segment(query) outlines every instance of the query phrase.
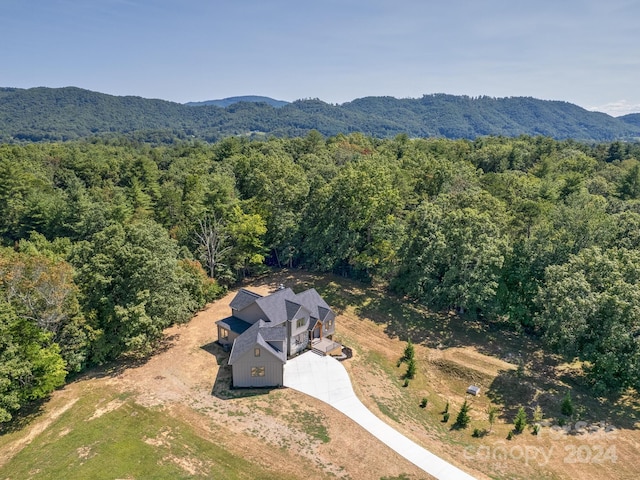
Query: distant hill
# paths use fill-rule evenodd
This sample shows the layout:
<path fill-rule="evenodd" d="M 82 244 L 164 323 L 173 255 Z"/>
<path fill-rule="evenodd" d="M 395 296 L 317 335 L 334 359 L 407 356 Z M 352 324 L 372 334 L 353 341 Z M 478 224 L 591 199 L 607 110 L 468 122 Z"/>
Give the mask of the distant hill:
<path fill-rule="evenodd" d="M 427 95 L 417 99 L 398 99 L 391 97 L 366 97 L 340 105 L 332 105 L 316 99 L 296 101 L 277 108 L 265 102 L 239 101 L 224 107 L 214 105 L 190 106 L 168 101 L 129 96 L 113 96 L 73 87 L 59 88 L 38 87 L 30 89 L 0 88 L 0 142 L 29 141 L 59 141 L 91 136 L 128 135 L 141 140 L 157 142 L 170 141 L 176 138 L 199 138 L 210 142 L 231 135 L 303 136 L 314 129 L 327 136 L 343 133 L 359 132 L 383 139 L 403 133 L 411 137 L 475 138 L 486 135 L 518 136 L 523 135 L 543 135 L 555 138 L 597 142 L 640 138 L 640 123 L 634 115 L 617 118 L 601 113 L 589 111 L 567 102 L 539 100 L 527 97 L 498 98 L 457 96 L 442 94 Z M 263 97 L 237 97 L 242 98 L 267 98 Z"/>
<path fill-rule="evenodd" d="M 638 127 L 640 127 L 640 113 L 635 113 L 631 114 L 628 114 L 617 118 L 622 121 L 631 125 Z"/>
<path fill-rule="evenodd" d="M 275 108 L 279 108 L 288 104 L 290 102 L 275 99 L 263 96 L 235 96 L 233 97 L 229 97 L 222 99 L 201 101 L 199 102 L 189 102 L 184 104 L 188 106 L 199 106 L 212 105 L 224 108 L 236 103 L 242 102 L 261 103 L 265 103 Z"/>

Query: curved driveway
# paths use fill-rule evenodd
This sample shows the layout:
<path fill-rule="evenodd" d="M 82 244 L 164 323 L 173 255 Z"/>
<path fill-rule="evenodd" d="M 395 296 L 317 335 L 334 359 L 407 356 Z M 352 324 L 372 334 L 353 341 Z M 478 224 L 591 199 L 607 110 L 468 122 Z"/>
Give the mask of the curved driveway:
<path fill-rule="evenodd" d="M 284 385 L 304 393 L 327 403 L 353 420 L 399 454 L 429 474 L 439 479 L 454 480 L 469 480 L 473 477 L 425 449 L 401 434 L 381 420 L 366 408 L 355 395 L 346 369 L 336 360 L 328 356 L 322 357 L 312 352 L 307 352 L 297 357 L 289 360 L 284 366 Z"/>

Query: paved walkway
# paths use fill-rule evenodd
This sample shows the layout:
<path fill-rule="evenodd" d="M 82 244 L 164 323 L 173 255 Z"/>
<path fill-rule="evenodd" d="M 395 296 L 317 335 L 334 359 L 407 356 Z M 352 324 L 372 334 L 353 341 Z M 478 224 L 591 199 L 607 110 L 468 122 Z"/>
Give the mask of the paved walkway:
<path fill-rule="evenodd" d="M 284 367 L 284 385 L 326 402 L 353 420 L 395 451 L 408 460 L 429 474 L 439 479 L 454 480 L 469 480 L 473 477 L 425 449 L 401 434 L 370 412 L 355 395 L 346 369 L 336 360 L 328 356 L 322 357 L 312 352 L 306 352 L 298 357 L 288 360 Z"/>

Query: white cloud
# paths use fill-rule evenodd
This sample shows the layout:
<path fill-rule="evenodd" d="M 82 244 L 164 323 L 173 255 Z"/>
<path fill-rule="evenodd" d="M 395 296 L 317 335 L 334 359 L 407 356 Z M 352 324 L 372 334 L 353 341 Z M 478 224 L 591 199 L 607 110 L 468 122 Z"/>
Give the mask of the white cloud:
<path fill-rule="evenodd" d="M 586 109 L 593 111 L 603 112 L 608 114 L 612 116 L 620 116 L 632 113 L 640 113 L 640 104 L 633 104 L 626 100 L 620 100 L 615 102 L 611 102 L 600 106 L 589 107 Z"/>

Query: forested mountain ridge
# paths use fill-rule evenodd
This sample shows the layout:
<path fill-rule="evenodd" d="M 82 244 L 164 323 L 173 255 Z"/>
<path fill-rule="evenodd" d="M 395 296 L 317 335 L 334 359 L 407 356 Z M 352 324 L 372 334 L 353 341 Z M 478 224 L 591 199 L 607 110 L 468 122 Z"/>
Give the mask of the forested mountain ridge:
<path fill-rule="evenodd" d="M 327 136 L 357 132 L 380 138 L 390 138 L 401 133 L 413 137 L 474 138 L 487 135 L 514 137 L 521 135 L 542 135 L 554 138 L 596 142 L 640 138 L 640 126 L 634 116 L 615 118 L 603 113 L 591 112 L 572 104 L 524 97 L 501 98 L 456 96 L 442 94 L 426 95 L 418 99 L 398 99 L 391 97 L 366 97 L 340 105 L 331 105 L 316 99 L 299 100 L 277 108 L 262 102 L 236 102 L 223 108 L 215 105 L 190 106 L 162 100 L 128 96 L 113 96 L 73 87 L 57 88 L 38 87 L 30 89 L 0 88 L 0 141 L 9 142 L 70 140 L 94 136 L 110 136 L 126 134 L 134 138 L 156 142 L 165 142 L 194 137 L 208 141 L 214 141 L 232 135 L 303 136 L 313 129 Z"/>
<path fill-rule="evenodd" d="M 632 113 L 634 114 L 630 114 L 619 117 L 618 118 L 626 123 L 640 127 L 640 113 Z"/>
<path fill-rule="evenodd" d="M 196 106 L 213 105 L 224 108 L 236 103 L 242 102 L 265 103 L 274 107 L 278 108 L 288 104 L 290 102 L 274 99 L 269 97 L 250 95 L 248 96 L 238 96 L 212 100 L 187 102 L 185 105 L 190 106 Z"/>

